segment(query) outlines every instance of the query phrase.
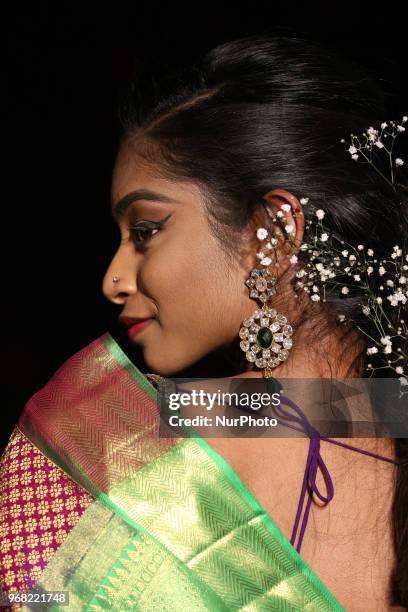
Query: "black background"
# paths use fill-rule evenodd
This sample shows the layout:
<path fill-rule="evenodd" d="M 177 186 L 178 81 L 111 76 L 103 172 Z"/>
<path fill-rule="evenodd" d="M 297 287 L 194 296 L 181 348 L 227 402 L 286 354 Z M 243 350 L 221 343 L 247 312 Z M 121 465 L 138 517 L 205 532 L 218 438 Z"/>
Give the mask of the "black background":
<path fill-rule="evenodd" d="M 191 2 L 188 6 L 173 2 L 95 3 L 52 2 L 15 4 L 3 18 L 7 43 L 4 71 L 6 105 L 3 138 L 4 195 L 2 204 L 3 222 L 3 299 L 1 363 L 3 382 L 0 447 L 7 438 L 25 402 L 69 356 L 115 325 L 119 310 L 107 302 L 100 291 L 103 275 L 117 247 L 119 233 L 110 218 L 110 186 L 112 166 L 116 150 L 116 103 L 125 81 L 149 61 L 185 64 L 214 46 L 231 39 L 256 33 L 296 34 L 327 43 L 363 64 L 398 95 L 398 113 L 408 112 L 406 79 L 407 53 L 406 15 L 392 3 L 375 4 L 366 2 L 270 2 Z M 380 120 L 400 119 L 399 115 Z"/>

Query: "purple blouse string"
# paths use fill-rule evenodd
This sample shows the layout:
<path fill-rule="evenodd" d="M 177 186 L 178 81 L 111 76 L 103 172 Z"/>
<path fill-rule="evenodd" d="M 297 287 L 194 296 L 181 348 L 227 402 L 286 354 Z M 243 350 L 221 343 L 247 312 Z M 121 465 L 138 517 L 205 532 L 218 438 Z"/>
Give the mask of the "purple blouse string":
<path fill-rule="evenodd" d="M 332 479 L 325 463 L 320 454 L 320 440 L 324 440 L 367 455 L 393 463 L 398 464 L 398 461 L 343 443 L 333 439 L 320 436 L 318 431 L 311 424 L 303 412 L 297 404 L 285 396 L 281 396 L 281 402 L 279 406 L 275 406 L 276 411 L 281 418 L 287 418 L 298 423 L 300 427 L 293 426 L 286 423 L 281 423 L 285 426 L 306 433 L 310 439 L 308 454 L 302 486 L 295 521 L 290 542 L 294 545 L 307 489 L 309 494 L 296 547 L 297 552 L 300 552 L 300 548 L 302 543 L 308 519 L 311 504 L 314 492 L 325 505 L 333 499 L 334 493 L 334 488 Z M 322 471 L 326 484 L 327 496 L 322 495 L 316 484 L 316 476 L 318 468 Z M 294 415 L 283 408 L 282 404 L 290 406 L 299 416 Z M 279 415 L 280 411 L 283 415 Z"/>

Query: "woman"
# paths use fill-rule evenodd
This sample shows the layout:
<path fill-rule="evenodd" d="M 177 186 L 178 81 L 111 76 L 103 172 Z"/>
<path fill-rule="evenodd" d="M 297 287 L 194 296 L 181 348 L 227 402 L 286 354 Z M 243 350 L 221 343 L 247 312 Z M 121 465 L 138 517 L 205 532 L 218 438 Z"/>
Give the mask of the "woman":
<path fill-rule="evenodd" d="M 399 258 L 406 254 L 407 203 L 401 201 L 403 169 L 384 182 L 385 172 L 350 160 L 340 142 L 347 134 L 388 116 L 388 97 L 360 68 L 320 45 L 295 38 L 252 37 L 223 44 L 206 55 L 191 71 L 166 80 L 146 82 L 123 103 L 121 116 L 124 129 L 112 179 L 112 212 L 122 238 L 103 280 L 103 294 L 118 307 L 132 344 L 142 352 L 147 374 L 142 373 L 108 332 L 67 360 L 44 388 L 29 400 L 2 460 L 1 588 L 8 594 L 21 590 L 43 598 L 50 591 L 69 593 L 69 609 L 196 610 L 405 610 L 408 602 L 407 442 L 403 439 L 360 438 L 352 442 L 361 452 L 351 452 L 334 443 L 321 445 L 319 465 L 328 465 L 337 495 L 319 496 L 331 505 L 313 504 L 302 550 L 294 545 L 296 505 L 312 447 L 308 438 L 173 437 L 160 435 L 158 393 L 172 376 L 297 379 L 359 378 L 367 375 L 367 346 L 371 370 L 387 365 L 386 377 L 402 372 L 378 350 L 372 350 L 371 318 L 361 310 L 363 295 L 344 271 L 342 292 L 319 292 L 302 281 L 300 245 L 307 244 L 311 216 L 318 217 L 341 243 L 358 245 L 382 258 L 397 244 Z M 251 340 L 255 302 L 261 295 L 261 316 L 282 317 L 277 358 Z M 261 265 L 270 272 L 266 282 L 249 287 L 252 272 Z M 374 408 L 386 415 L 387 405 Z M 389 320 L 398 313 L 390 307 Z M 384 346 L 391 347 L 390 333 Z"/>

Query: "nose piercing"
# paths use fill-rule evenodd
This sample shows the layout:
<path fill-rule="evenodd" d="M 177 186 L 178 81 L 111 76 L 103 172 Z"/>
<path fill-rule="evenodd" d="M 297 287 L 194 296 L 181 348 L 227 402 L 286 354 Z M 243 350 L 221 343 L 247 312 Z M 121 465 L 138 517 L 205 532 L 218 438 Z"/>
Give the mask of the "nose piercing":
<path fill-rule="evenodd" d="M 115 276 L 113 278 L 113 282 L 116 283 L 119 281 L 119 277 Z"/>

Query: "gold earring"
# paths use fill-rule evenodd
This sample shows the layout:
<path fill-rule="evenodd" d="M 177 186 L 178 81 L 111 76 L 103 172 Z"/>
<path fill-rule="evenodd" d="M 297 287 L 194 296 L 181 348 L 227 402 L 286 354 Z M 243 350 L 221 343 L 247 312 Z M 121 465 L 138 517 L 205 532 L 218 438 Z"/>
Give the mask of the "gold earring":
<path fill-rule="evenodd" d="M 256 255 L 261 258 L 261 264 L 266 267 L 252 269 L 249 277 L 245 283 L 249 288 L 251 298 L 260 300 L 262 307 L 255 310 L 250 317 L 243 321 L 239 334 L 241 339 L 240 347 L 245 353 L 248 361 L 263 370 L 263 377 L 268 378 L 272 377 L 272 370 L 289 357 L 289 351 L 293 345 L 292 337 L 293 329 L 283 314 L 268 306 L 268 302 L 276 292 L 278 280 L 268 269 L 271 259 L 262 252 Z M 260 227 L 257 231 L 257 237 L 261 240 L 267 239 L 269 235 L 266 229 Z M 267 249 L 273 248 L 271 239 L 266 245 Z"/>

